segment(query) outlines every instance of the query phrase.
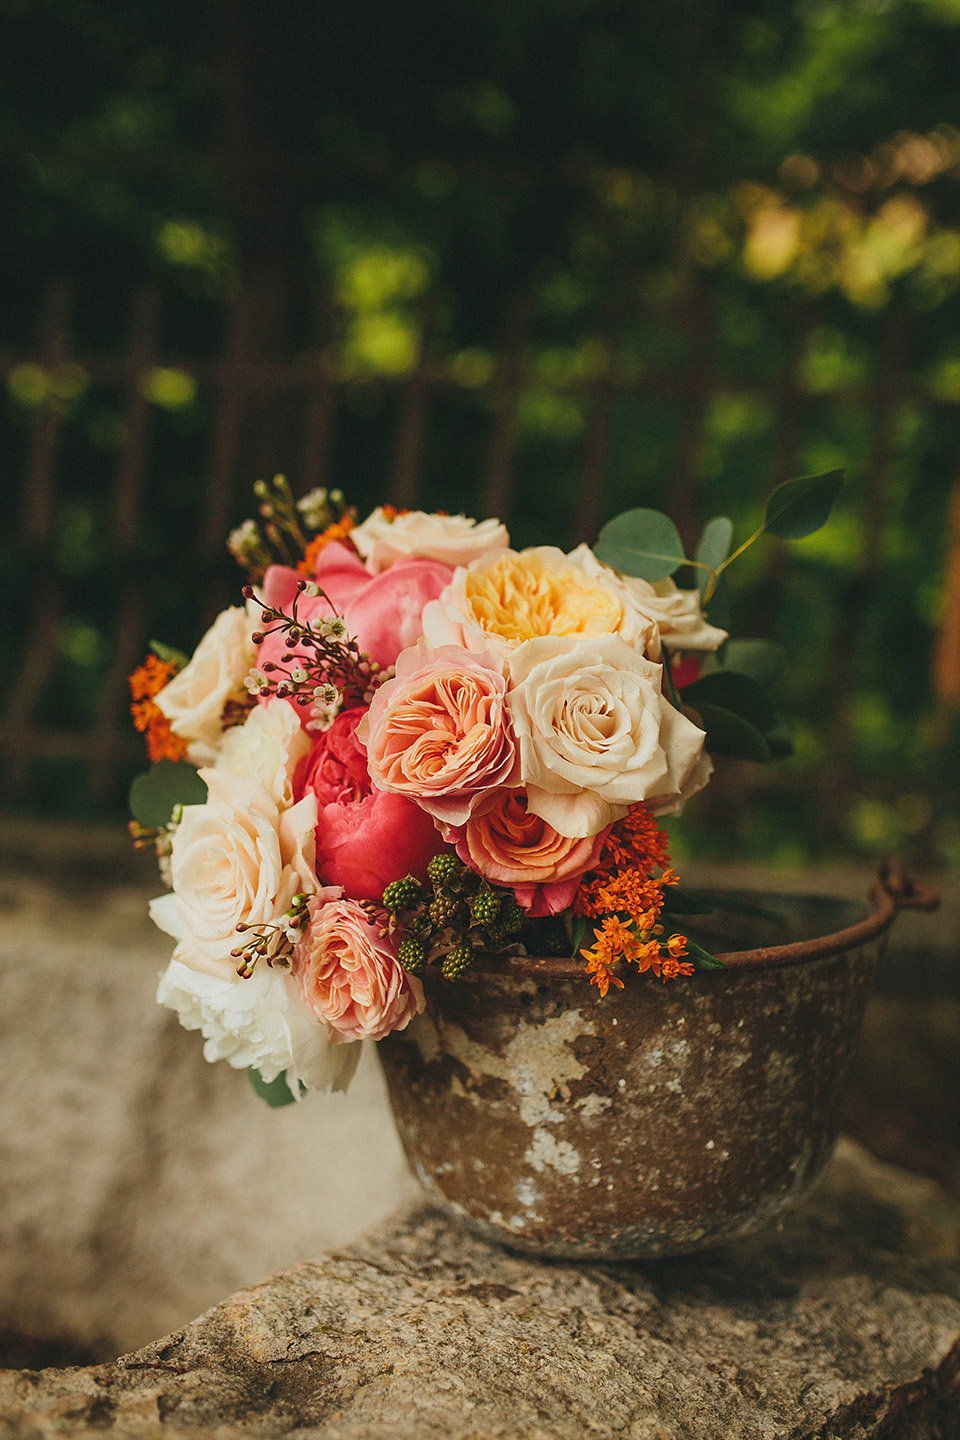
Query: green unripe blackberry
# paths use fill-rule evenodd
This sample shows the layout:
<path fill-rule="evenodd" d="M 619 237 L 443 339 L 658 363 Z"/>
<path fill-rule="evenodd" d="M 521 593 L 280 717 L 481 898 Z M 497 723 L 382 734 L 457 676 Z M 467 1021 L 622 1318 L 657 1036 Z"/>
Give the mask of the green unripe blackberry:
<path fill-rule="evenodd" d="M 422 913 L 417 913 L 405 920 L 403 926 L 406 935 L 412 938 L 419 939 L 423 938 L 429 929 L 430 923 L 428 917 Z"/>
<path fill-rule="evenodd" d="M 441 887 L 453 883 L 461 873 L 461 865 L 452 855 L 442 854 L 433 857 L 428 864 L 427 873 L 430 880 L 435 887 Z"/>
<path fill-rule="evenodd" d="M 508 900 L 501 907 L 497 922 L 497 928 L 503 930 L 507 934 L 514 933 L 522 927 L 526 920 L 526 911 L 514 900 Z"/>
<path fill-rule="evenodd" d="M 412 973 L 418 973 L 425 967 L 427 959 L 426 950 L 423 944 L 420 940 L 412 938 L 405 938 L 398 947 L 398 958 L 405 969 Z"/>
<path fill-rule="evenodd" d="M 441 928 L 451 923 L 458 911 L 459 904 L 456 898 L 449 894 L 441 893 L 430 904 L 428 908 L 429 918 L 434 925 Z"/>
<path fill-rule="evenodd" d="M 500 908 L 500 897 L 491 890 L 482 890 L 470 899 L 470 907 L 473 917 L 480 925 L 491 925 L 496 921 Z"/>
<path fill-rule="evenodd" d="M 533 921 L 530 932 L 524 937 L 529 954 L 566 957 L 570 955 L 570 940 L 562 924 L 553 919 L 544 918 Z"/>
<path fill-rule="evenodd" d="M 471 947 L 465 944 L 460 944 L 453 947 L 447 954 L 442 963 L 441 970 L 444 978 L 451 981 L 458 979 L 469 967 L 472 961 L 473 955 Z"/>
<path fill-rule="evenodd" d="M 385 909 L 392 913 L 396 913 L 416 903 L 421 894 L 421 885 L 412 875 L 392 881 L 385 887 L 382 897 L 382 902 Z"/>

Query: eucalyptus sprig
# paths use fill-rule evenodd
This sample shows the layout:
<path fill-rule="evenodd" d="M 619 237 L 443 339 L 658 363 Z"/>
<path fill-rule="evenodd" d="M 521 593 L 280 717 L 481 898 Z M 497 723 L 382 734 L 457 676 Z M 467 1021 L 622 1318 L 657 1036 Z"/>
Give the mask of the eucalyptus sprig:
<path fill-rule="evenodd" d="M 716 596 L 718 583 L 728 566 L 765 533 L 792 540 L 806 537 L 825 525 L 843 483 L 843 470 L 833 470 L 823 474 L 792 479 L 778 486 L 767 500 L 762 522 L 744 542 L 731 552 L 734 527 L 728 516 L 713 517 L 705 526 L 692 558 L 688 557 L 675 524 L 661 512 L 639 507 L 619 514 L 605 526 L 593 551 L 599 559 L 626 575 L 653 582 L 667 578 L 684 565 L 694 568 L 704 607 Z M 706 734 L 706 749 L 712 753 L 761 762 L 791 753 L 791 745 L 785 722 L 767 698 L 764 687 L 773 678 L 783 659 L 781 647 L 765 639 L 730 641 L 704 663 L 700 677 L 678 692 L 672 678 L 669 655 L 664 651 L 664 687 L 673 704 L 692 709 Z"/>
<path fill-rule="evenodd" d="M 730 564 L 765 533 L 792 540 L 804 538 L 823 527 L 842 488 L 844 471 L 837 469 L 818 475 L 791 479 L 778 486 L 768 498 L 762 522 L 746 540 L 730 553 L 734 528 L 728 516 L 717 516 L 707 522 L 693 557 L 687 557 L 682 539 L 673 522 L 663 513 L 640 506 L 614 517 L 603 529 L 593 551 L 600 560 L 626 575 L 654 582 L 668 578 L 684 565 L 695 569 L 704 605 L 714 596 L 719 578 Z"/>

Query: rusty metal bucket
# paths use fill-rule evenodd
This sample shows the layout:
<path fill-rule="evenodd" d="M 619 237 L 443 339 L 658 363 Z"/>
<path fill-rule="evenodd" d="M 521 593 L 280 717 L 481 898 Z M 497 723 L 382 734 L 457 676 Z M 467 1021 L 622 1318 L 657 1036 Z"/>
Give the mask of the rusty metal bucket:
<path fill-rule="evenodd" d="M 588 987 L 579 961 L 551 958 L 490 962 L 455 985 L 429 977 L 426 1012 L 378 1045 L 402 1144 L 429 1197 L 480 1235 L 527 1253 L 571 1259 L 646 1258 L 688 1252 L 749 1234 L 774 1220 L 806 1191 L 828 1159 L 836 1134 L 842 1089 L 877 962 L 899 907 L 934 908 L 937 897 L 890 867 L 871 891 L 873 908 L 837 899 L 775 895 L 744 897 L 778 912 L 779 921 L 726 917 L 741 937 L 768 941 L 721 954 L 729 969 L 663 985 L 648 976 L 631 975 L 602 1000 Z"/>

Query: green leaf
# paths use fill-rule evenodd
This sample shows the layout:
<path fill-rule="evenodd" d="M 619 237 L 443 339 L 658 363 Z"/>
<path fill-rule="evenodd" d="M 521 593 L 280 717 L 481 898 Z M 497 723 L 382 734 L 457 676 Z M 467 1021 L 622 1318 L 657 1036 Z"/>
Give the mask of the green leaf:
<path fill-rule="evenodd" d="M 673 885 L 663 887 L 663 910 L 674 915 L 705 915 L 713 912 L 715 905 L 704 899 L 689 892 L 684 891 Z"/>
<path fill-rule="evenodd" d="M 764 734 L 775 724 L 775 713 L 765 693 L 755 681 L 746 675 L 725 668 L 703 676 L 684 688 L 683 701 L 699 711 L 702 702 L 731 711 Z"/>
<path fill-rule="evenodd" d="M 723 971 L 728 969 L 725 963 L 716 956 L 693 940 L 687 937 L 688 958 L 692 961 L 697 972 Z"/>
<path fill-rule="evenodd" d="M 186 762 L 163 759 L 154 764 L 150 770 L 137 776 L 132 783 L 129 796 L 130 809 L 135 819 L 149 829 L 161 829 L 169 823 L 177 805 L 203 804 L 206 799 L 207 787 L 194 766 Z"/>
<path fill-rule="evenodd" d="M 779 759 L 788 757 L 794 753 L 794 747 L 791 727 L 788 719 L 779 712 L 774 711 L 774 724 L 765 732 L 765 737 L 770 748 L 773 758 Z"/>
<path fill-rule="evenodd" d="M 695 706 L 707 735 L 706 748 L 712 753 L 767 763 L 771 758 L 770 748 L 763 734 L 753 725 L 734 712 L 715 704 L 701 702 Z"/>
<path fill-rule="evenodd" d="M 734 671 L 747 676 L 763 687 L 773 683 L 781 671 L 786 661 L 786 649 L 777 642 L 759 638 L 730 639 L 722 648 L 722 657 L 715 660 L 712 656 L 704 668 L 704 674 L 719 669 Z"/>
<path fill-rule="evenodd" d="M 189 657 L 181 651 L 156 640 L 151 640 L 148 648 L 162 661 L 175 665 L 178 671 L 184 668 L 188 663 Z"/>
<path fill-rule="evenodd" d="M 572 947 L 572 958 L 577 958 L 584 941 L 589 922 L 587 917 L 575 917 L 572 929 L 573 940 Z"/>
<path fill-rule="evenodd" d="M 695 554 L 695 559 L 715 572 L 727 557 L 729 553 L 733 535 L 733 523 L 728 517 L 718 516 L 708 521 L 699 540 Z M 702 598 L 713 577 L 708 570 L 696 569 L 696 582 Z"/>
<path fill-rule="evenodd" d="M 251 1084 L 256 1094 L 272 1108 L 281 1108 L 296 1101 L 287 1082 L 286 1073 L 279 1075 L 271 1082 L 266 1082 L 258 1070 L 251 1067 L 248 1071 Z M 301 1096 L 306 1091 L 301 1082 L 300 1087 Z"/>
<path fill-rule="evenodd" d="M 843 484 L 843 470 L 837 469 L 815 476 L 790 479 L 776 488 L 767 501 L 764 526 L 770 533 L 785 539 L 801 539 L 813 533 L 825 524 Z"/>
<path fill-rule="evenodd" d="M 600 560 L 627 575 L 654 581 L 670 577 L 686 559 L 681 539 L 673 522 L 661 512 L 645 508 L 634 508 L 616 516 L 604 526 L 593 551 Z"/>

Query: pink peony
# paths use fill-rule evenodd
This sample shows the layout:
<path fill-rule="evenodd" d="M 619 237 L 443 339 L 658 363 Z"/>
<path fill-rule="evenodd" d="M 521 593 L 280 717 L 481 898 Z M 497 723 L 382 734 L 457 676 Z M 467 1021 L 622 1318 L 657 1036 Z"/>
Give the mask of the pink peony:
<path fill-rule="evenodd" d="M 298 615 L 307 621 L 328 618 L 333 612 L 343 616 L 348 636 L 354 639 L 361 650 L 384 669 L 393 665 L 400 651 L 414 644 L 422 633 L 421 615 L 424 605 L 438 595 L 451 579 L 452 567 L 427 559 L 409 559 L 372 578 L 359 559 L 345 547 L 334 542 L 323 548 L 317 560 L 315 578 L 327 597 L 298 596 Z M 264 577 L 263 598 L 266 604 L 290 614 L 302 575 L 287 566 L 271 566 Z M 297 647 L 287 650 L 282 633 L 276 632 L 267 636 L 257 653 L 257 666 L 262 667 L 265 661 L 279 662 L 283 653 L 303 654 Z M 302 711 L 305 721 L 309 711 Z"/>
<path fill-rule="evenodd" d="M 452 646 L 434 650 L 423 640 L 397 657 L 397 677 L 383 685 L 375 694 L 359 737 L 366 746 L 371 777 L 381 788 L 412 797 L 424 810 L 452 826 L 463 824 L 482 798 L 501 787 L 513 783 L 517 762 L 517 746 L 505 701 L 507 687 L 501 661 L 484 652 L 474 653 Z"/>
<path fill-rule="evenodd" d="M 294 794 L 298 799 L 311 791 L 317 800 L 316 871 L 324 882 L 340 886 L 348 898 L 379 900 L 387 883 L 411 873 L 424 881 L 429 860 L 443 847 L 431 818 L 409 799 L 374 788 L 368 775 L 365 752 L 354 733 L 364 710 L 354 709 L 340 714 L 327 731 L 320 733 L 310 753 L 301 763 L 294 776 Z"/>
<path fill-rule="evenodd" d="M 371 1039 L 376 1041 L 392 1031 L 404 1028 L 425 1003 L 421 982 L 402 968 L 392 942 L 379 934 L 361 907 L 350 899 L 324 904 L 310 903 L 310 924 L 295 947 L 292 970 L 306 1005 L 321 1020 L 331 1027 L 340 1041 Z"/>
<path fill-rule="evenodd" d="M 513 888 L 518 902 L 534 917 L 558 913 L 571 905 L 582 875 L 596 863 L 608 830 L 584 840 L 564 837 L 527 808 L 526 794 L 520 789 L 501 790 L 480 806 L 461 828 L 444 831 L 462 860 L 495 885 Z"/>

